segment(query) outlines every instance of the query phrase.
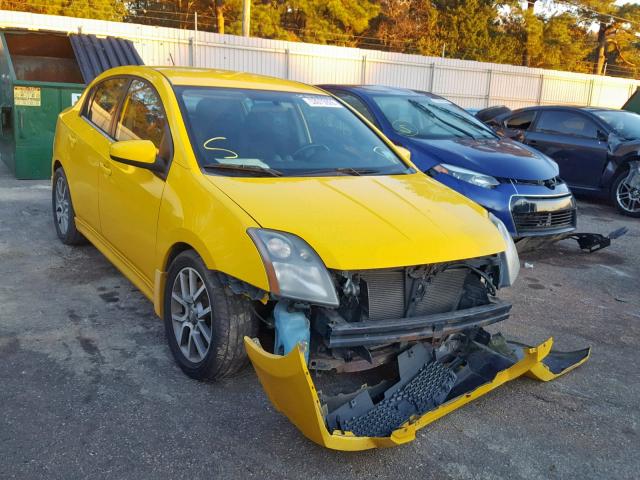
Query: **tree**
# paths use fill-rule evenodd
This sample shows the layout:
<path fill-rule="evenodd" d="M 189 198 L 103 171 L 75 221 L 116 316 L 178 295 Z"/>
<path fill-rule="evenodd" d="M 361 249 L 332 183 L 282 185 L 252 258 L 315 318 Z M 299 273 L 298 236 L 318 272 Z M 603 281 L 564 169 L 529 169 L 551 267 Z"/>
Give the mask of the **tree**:
<path fill-rule="evenodd" d="M 124 18 L 126 12 L 123 0 L 51 0 L 47 1 L 39 0 L 2 0 L 0 3 L 0 9 L 22 11 L 44 14 L 58 15 L 105 20 L 120 21 Z"/>
<path fill-rule="evenodd" d="M 391 50 L 409 53 L 419 53 L 427 55 L 435 55 L 439 47 L 436 33 L 438 22 L 439 12 L 430 0 L 381 0 L 381 13 L 372 21 L 367 34 L 371 40 L 370 42 L 363 42 L 369 46 L 375 46 L 376 38 L 381 47 L 385 47 Z"/>
<path fill-rule="evenodd" d="M 508 44 L 498 21 L 497 3 L 492 0 L 435 0 L 434 4 L 438 11 L 438 27 L 436 31 L 439 45 L 446 45 L 447 55 L 456 58 L 481 61 L 501 62 L 505 60 Z"/>
<path fill-rule="evenodd" d="M 354 46 L 359 42 L 355 36 L 362 34 L 368 27 L 371 20 L 377 16 L 380 10 L 380 4 L 373 0 L 299 0 L 294 2 L 286 2 L 281 12 L 283 26 L 294 38 L 304 41 L 319 43 L 341 43 L 345 45 Z"/>
<path fill-rule="evenodd" d="M 576 13 L 586 25 L 596 24 L 598 28 L 594 47 L 591 57 L 594 62 L 593 74 L 605 74 L 605 66 L 610 59 L 613 66 L 623 66 L 629 68 L 635 68 L 637 64 L 628 57 L 637 55 L 637 39 L 636 35 L 640 21 L 640 5 L 632 4 L 617 5 L 614 0 L 581 0 L 576 7 Z"/>

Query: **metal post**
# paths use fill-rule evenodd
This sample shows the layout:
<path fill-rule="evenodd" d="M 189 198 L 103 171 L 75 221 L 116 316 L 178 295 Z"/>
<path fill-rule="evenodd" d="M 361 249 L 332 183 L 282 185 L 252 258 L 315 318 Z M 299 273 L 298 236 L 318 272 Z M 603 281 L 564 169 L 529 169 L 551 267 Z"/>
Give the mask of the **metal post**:
<path fill-rule="evenodd" d="M 537 105 L 541 105 L 542 103 L 542 99 L 544 84 L 544 74 L 541 74 L 540 77 L 540 86 L 538 94 L 537 103 Z"/>
<path fill-rule="evenodd" d="M 486 100 L 486 107 L 490 107 L 491 105 L 491 93 L 492 85 L 493 73 L 492 69 L 488 69 L 488 80 Z"/>
<path fill-rule="evenodd" d="M 197 65 L 198 61 L 197 52 L 198 30 L 198 14 L 196 10 L 194 13 L 194 47 L 193 45 L 194 53 L 194 66 L 199 66 Z"/>
<path fill-rule="evenodd" d="M 366 84 L 367 82 L 366 77 L 367 79 L 367 56 L 363 54 L 362 58 L 361 71 L 361 84 Z"/>
<path fill-rule="evenodd" d="M 290 51 L 287 47 L 287 49 L 285 49 L 285 79 L 290 79 Z"/>
<path fill-rule="evenodd" d="M 434 63 L 433 62 L 431 68 L 432 68 L 430 80 L 429 90 L 431 93 L 435 93 L 434 82 L 435 82 L 435 78 L 436 64 Z"/>
<path fill-rule="evenodd" d="M 593 97 L 595 86 L 595 79 L 591 79 L 587 105 L 590 106 L 591 106 L 593 101 Z"/>
<path fill-rule="evenodd" d="M 242 19 L 242 35 L 246 37 L 250 37 L 250 20 L 251 0 L 243 0 Z"/>

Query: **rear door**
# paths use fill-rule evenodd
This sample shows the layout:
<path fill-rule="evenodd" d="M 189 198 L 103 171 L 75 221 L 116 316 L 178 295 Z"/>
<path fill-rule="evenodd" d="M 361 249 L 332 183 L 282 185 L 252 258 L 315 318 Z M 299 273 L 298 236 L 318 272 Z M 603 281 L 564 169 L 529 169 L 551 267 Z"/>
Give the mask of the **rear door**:
<path fill-rule="evenodd" d="M 107 165 L 101 170 L 100 191 L 100 218 L 103 237 L 136 269 L 138 274 L 149 281 L 153 280 L 158 213 L 165 184 L 163 176 L 146 169 L 123 164 L 109 159 Z M 115 141 L 134 140 L 151 140 L 158 150 L 158 156 L 168 167 L 172 156 L 172 141 L 164 107 L 158 93 L 151 84 L 141 79 L 133 78 L 131 82 L 117 119 L 114 131 Z"/>
<path fill-rule="evenodd" d="M 534 126 L 526 134 L 525 143 L 541 151 L 551 157 L 558 163 L 560 170 L 560 176 L 572 186 L 590 189 L 598 187 L 607 159 L 607 142 L 601 139 L 603 134 L 594 120 L 586 114 L 580 111 L 564 109 L 539 110 Z"/>

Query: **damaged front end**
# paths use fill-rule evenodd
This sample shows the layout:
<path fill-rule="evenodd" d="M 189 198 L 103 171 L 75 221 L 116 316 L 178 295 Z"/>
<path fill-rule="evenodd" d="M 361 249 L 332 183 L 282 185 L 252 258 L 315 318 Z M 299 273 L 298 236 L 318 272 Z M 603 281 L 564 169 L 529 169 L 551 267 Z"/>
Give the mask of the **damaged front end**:
<path fill-rule="evenodd" d="M 358 271 L 330 271 L 338 299 L 338 306 L 317 306 L 281 298 L 257 309 L 274 334 L 257 339 L 245 338 L 247 353 L 267 394 L 275 407 L 289 418 L 309 439 L 330 449 L 359 450 L 403 444 L 414 439 L 418 429 L 506 382 L 525 374 L 543 381 L 552 380 L 584 362 L 589 357 L 589 349 L 565 353 L 551 351 L 552 339 L 534 347 L 507 341 L 499 334 L 489 334 L 484 327 L 507 319 L 512 305 L 495 298 L 496 289 L 505 284 L 505 260 L 503 254 L 474 259 L 433 265 Z"/>

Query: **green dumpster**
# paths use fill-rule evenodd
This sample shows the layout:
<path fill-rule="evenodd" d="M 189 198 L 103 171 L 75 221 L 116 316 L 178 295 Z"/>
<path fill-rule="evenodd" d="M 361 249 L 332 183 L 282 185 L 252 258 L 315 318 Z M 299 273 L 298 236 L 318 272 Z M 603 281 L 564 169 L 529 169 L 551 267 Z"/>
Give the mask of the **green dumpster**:
<path fill-rule="evenodd" d="M 58 114 L 78 99 L 85 85 L 68 36 L 58 34 L 12 31 L 0 32 L 0 105 L 1 111 L 0 154 L 4 162 L 18 179 L 48 179 L 50 175 L 53 138 Z"/>

